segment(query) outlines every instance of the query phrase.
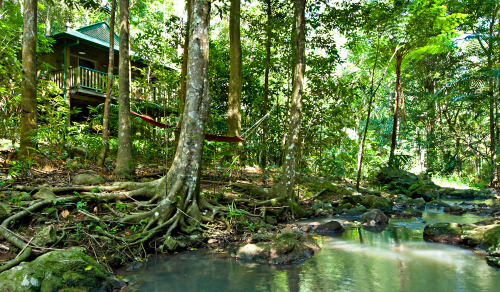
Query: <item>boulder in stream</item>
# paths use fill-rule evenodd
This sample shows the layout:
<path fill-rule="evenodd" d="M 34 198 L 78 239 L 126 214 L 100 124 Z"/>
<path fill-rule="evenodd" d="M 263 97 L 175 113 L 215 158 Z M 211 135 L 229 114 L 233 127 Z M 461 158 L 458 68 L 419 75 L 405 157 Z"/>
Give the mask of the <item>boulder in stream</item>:
<path fill-rule="evenodd" d="M 425 226 L 424 230 L 423 235 L 424 240 L 435 242 L 453 244 L 459 244 L 461 241 L 462 225 L 455 223 L 436 223 Z"/>
<path fill-rule="evenodd" d="M 324 235 L 329 235 L 331 234 L 344 232 L 345 230 L 341 224 L 337 221 L 329 221 L 329 222 L 321 224 L 322 225 L 317 226 L 315 230 L 314 230 L 317 234 Z"/>
<path fill-rule="evenodd" d="M 374 209 L 362 214 L 361 218 L 363 222 L 363 223 L 367 223 L 369 225 L 382 225 L 387 224 L 389 219 L 388 218 L 382 211 L 377 209 Z"/>
<path fill-rule="evenodd" d="M 472 224 L 466 224 L 462 225 L 455 223 L 436 223 L 428 225 L 424 228 L 423 236 L 425 240 L 435 242 L 465 245 L 472 248 L 478 248 L 486 251 L 490 256 L 500 256 L 500 220 L 486 220 Z"/>
<path fill-rule="evenodd" d="M 269 242 L 261 242 L 254 244 L 249 244 L 243 245 L 237 248 L 235 255 L 238 260 L 249 261 L 259 263 L 280 265 L 283 264 L 290 264 L 299 262 L 308 259 L 314 255 L 314 253 L 320 250 L 319 246 L 314 243 L 303 236 L 293 233 L 286 233 L 281 235 Z"/>
<path fill-rule="evenodd" d="M 374 195 L 369 195 L 365 197 L 363 197 L 361 204 L 367 208 L 370 209 L 376 209 L 380 210 L 384 212 L 391 212 L 393 208 L 393 204 L 387 199 L 383 197 Z"/>
<path fill-rule="evenodd" d="M 91 257 L 84 253 L 85 248 L 79 247 L 75 247 L 65 250 L 59 250 L 50 252 L 39 257 L 31 262 L 25 262 L 0 274 L 0 291 L 107 291 L 112 291 L 120 288 L 120 283 L 107 270 Z"/>
<path fill-rule="evenodd" d="M 488 256 L 486 258 L 487 263 L 492 266 L 499 268 L 500 268 L 500 257 Z"/>
<path fill-rule="evenodd" d="M 455 206 L 445 207 L 443 211 L 451 214 L 458 215 L 462 215 L 467 212 L 462 208 L 459 206 L 453 205 Z"/>

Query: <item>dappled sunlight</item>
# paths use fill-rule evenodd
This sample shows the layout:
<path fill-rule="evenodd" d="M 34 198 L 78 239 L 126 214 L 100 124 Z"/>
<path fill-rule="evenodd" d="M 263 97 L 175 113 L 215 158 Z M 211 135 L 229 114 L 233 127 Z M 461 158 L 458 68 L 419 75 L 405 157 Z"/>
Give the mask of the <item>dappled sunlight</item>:
<path fill-rule="evenodd" d="M 448 188 L 463 189 L 477 189 L 477 186 L 474 185 L 472 180 L 465 181 L 465 179 L 460 178 L 456 176 L 445 177 L 443 176 L 432 176 L 432 181 L 436 184 L 442 187 Z"/>

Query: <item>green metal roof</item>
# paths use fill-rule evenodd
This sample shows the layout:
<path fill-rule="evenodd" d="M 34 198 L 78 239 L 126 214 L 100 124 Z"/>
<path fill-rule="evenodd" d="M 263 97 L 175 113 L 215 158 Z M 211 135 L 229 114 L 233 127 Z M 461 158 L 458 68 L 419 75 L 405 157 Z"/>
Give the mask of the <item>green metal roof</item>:
<path fill-rule="evenodd" d="M 84 34 L 98 39 L 109 43 L 109 37 L 110 29 L 109 25 L 105 22 L 101 22 L 87 26 L 79 28 L 75 31 L 77 31 Z M 114 35 L 114 42 L 116 45 L 119 41 L 119 37 L 115 34 Z"/>
<path fill-rule="evenodd" d="M 77 40 L 77 39 L 89 44 L 89 45 L 104 49 L 108 49 L 109 47 L 109 42 L 93 36 L 85 34 L 76 30 L 66 30 L 68 31 L 61 32 L 54 35 L 52 36 L 57 39 L 60 38 L 67 38 L 75 40 Z M 118 41 L 115 41 L 114 46 L 114 51 L 119 51 Z M 116 34 L 115 36 L 115 40 L 117 39 Z"/>
<path fill-rule="evenodd" d="M 66 38 L 73 40 L 79 40 L 83 43 L 95 47 L 102 49 L 109 50 L 109 34 L 110 30 L 109 25 L 105 22 L 100 22 L 98 23 L 82 27 L 75 30 L 70 29 L 63 32 L 56 33 L 52 37 L 56 39 Z M 147 64 L 152 62 L 137 55 L 134 51 L 130 50 L 130 55 L 135 57 L 142 63 Z M 119 37 L 114 33 L 114 50 L 119 52 Z M 167 68 L 172 69 L 171 67 L 165 66 Z"/>

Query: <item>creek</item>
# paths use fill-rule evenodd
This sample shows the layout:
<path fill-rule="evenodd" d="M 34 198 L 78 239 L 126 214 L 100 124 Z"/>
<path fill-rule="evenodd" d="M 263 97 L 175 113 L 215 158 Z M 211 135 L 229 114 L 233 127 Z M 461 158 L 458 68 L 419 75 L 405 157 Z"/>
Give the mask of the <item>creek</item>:
<path fill-rule="evenodd" d="M 360 228 L 352 228 L 339 235 L 320 237 L 319 242 L 322 250 L 310 259 L 301 263 L 287 266 L 276 266 L 246 263 L 238 261 L 225 254 L 214 254 L 207 250 L 190 251 L 154 257 L 141 269 L 132 271 L 121 270 L 117 273 L 130 280 L 131 285 L 123 291 L 197 291 L 339 291 L 497 291 L 500 286 L 500 269 L 488 266 L 482 256 L 475 253 L 471 250 L 449 245 L 425 242 L 422 238 L 423 229 L 426 224 L 440 222 L 472 223 L 490 218 L 468 214 L 460 216 L 452 215 L 433 209 L 427 209 L 420 220 L 415 218 L 407 219 L 390 218 L 390 224 L 383 230 Z M 337 221 L 352 220 L 352 218 L 334 217 Z M 306 225 L 311 220 L 297 222 Z M 333 219 L 322 219 L 327 222 Z"/>

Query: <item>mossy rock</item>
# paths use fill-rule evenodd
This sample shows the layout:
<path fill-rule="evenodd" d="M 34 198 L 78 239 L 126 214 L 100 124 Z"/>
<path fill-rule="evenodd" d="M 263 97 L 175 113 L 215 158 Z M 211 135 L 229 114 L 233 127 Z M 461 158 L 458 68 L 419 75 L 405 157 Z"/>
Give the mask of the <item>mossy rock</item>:
<path fill-rule="evenodd" d="M 377 209 L 373 209 L 365 213 L 361 216 L 363 223 L 368 223 L 371 225 L 382 225 L 387 224 L 389 220 L 387 216 L 382 211 Z"/>
<path fill-rule="evenodd" d="M 486 257 L 486 260 L 489 265 L 495 267 L 500 268 L 500 258 L 495 256 L 490 256 Z"/>
<path fill-rule="evenodd" d="M 415 199 L 421 198 L 425 200 L 427 202 L 434 200 L 437 196 L 438 195 L 438 191 L 436 187 L 428 185 L 424 185 L 416 188 L 414 188 L 410 191 L 409 189 L 407 193 L 407 194 L 410 198 Z"/>
<path fill-rule="evenodd" d="M 105 182 L 105 179 L 101 176 L 97 174 L 89 173 L 82 173 L 84 174 L 79 174 L 75 175 L 72 179 L 73 184 L 80 185 L 96 185 L 101 184 Z"/>
<path fill-rule="evenodd" d="M 365 206 L 361 205 L 357 206 L 354 206 L 353 208 L 346 210 L 345 211 L 345 215 L 350 216 L 358 216 L 364 213 L 368 209 Z"/>
<path fill-rule="evenodd" d="M 345 231 L 345 230 L 341 224 L 337 221 L 330 221 L 328 222 L 320 225 L 314 230 L 317 234 L 326 235 L 338 233 L 341 233 Z"/>
<path fill-rule="evenodd" d="M 41 256 L 31 262 L 24 262 L 17 266 L 0 274 L 0 291 L 108 291 L 120 288 L 120 284 L 108 271 L 92 258 L 84 253 L 85 248 L 79 247 L 75 247 L 65 250 L 59 250 L 48 253 Z"/>
<path fill-rule="evenodd" d="M 443 196 L 449 197 L 466 199 L 483 198 L 490 198 L 495 196 L 486 192 L 472 189 L 462 189 L 446 188 L 442 188 L 440 189 L 439 190 L 439 194 Z"/>
<path fill-rule="evenodd" d="M 407 189 L 414 185 L 419 183 L 418 177 L 414 174 L 404 170 L 391 167 L 383 167 L 376 176 L 376 178 L 380 183 L 388 185 L 392 183 L 391 188 L 396 188 L 397 187 Z"/>
<path fill-rule="evenodd" d="M 319 247 L 314 243 L 307 240 L 306 237 L 293 233 L 285 233 L 269 242 L 262 242 L 243 245 L 238 247 L 235 253 L 236 258 L 240 260 L 266 264 L 272 264 L 276 265 L 296 263 L 310 258 L 315 252 L 319 251 Z"/>
<path fill-rule="evenodd" d="M 56 229 L 51 225 L 47 226 L 45 226 L 41 228 L 41 229 L 36 235 L 33 240 L 33 243 L 39 246 L 46 247 L 48 247 L 55 242 L 56 242 L 57 238 L 56 233 Z"/>
<path fill-rule="evenodd" d="M 354 195 L 348 196 L 344 196 L 342 199 L 342 202 L 347 203 L 351 203 L 349 204 L 355 205 L 361 203 L 364 197 L 362 195 L 358 194 Z"/>
<path fill-rule="evenodd" d="M 7 211 L 6 208 L 5 209 L 1 203 L 0 205 L 0 222 L 2 222 L 9 216 Z"/>
<path fill-rule="evenodd" d="M 482 240 L 480 244 L 481 247 L 487 250 L 490 255 L 495 256 L 500 256 L 500 225 L 490 228 L 486 231 L 485 232 Z"/>
<path fill-rule="evenodd" d="M 423 234 L 423 238 L 428 241 L 443 243 L 456 244 L 460 244 L 461 240 L 462 229 L 463 231 L 462 225 L 455 223 L 436 223 L 425 226 Z"/>
<path fill-rule="evenodd" d="M 460 244 L 465 245 L 471 247 L 475 247 L 482 242 L 486 231 L 487 231 L 493 227 L 490 225 L 482 226 L 478 226 L 474 224 L 468 224 L 462 226 L 462 231 Z"/>
<path fill-rule="evenodd" d="M 368 195 L 363 198 L 361 202 L 362 205 L 369 209 L 378 209 L 384 212 L 391 212 L 393 207 L 392 203 L 387 199 L 386 198 L 373 195 Z"/>
<path fill-rule="evenodd" d="M 406 208 L 406 209 L 399 213 L 398 216 L 398 217 L 403 218 L 407 218 L 422 217 L 423 213 L 420 211 L 413 208 Z"/>
<path fill-rule="evenodd" d="M 33 197 L 34 199 L 49 200 L 53 200 L 57 198 L 55 194 L 49 189 L 45 187 L 42 187 Z"/>

